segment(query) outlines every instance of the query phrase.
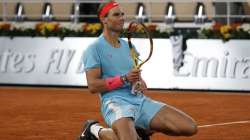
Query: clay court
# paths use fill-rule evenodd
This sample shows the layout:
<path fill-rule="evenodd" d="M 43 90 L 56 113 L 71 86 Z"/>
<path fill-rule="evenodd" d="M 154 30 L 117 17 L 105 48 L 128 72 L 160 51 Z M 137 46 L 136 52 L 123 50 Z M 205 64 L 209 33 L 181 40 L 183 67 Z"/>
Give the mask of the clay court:
<path fill-rule="evenodd" d="M 74 140 L 79 133 L 81 128 L 81 124 L 87 119 L 95 119 L 104 124 L 103 120 L 99 111 L 99 101 L 97 95 L 90 94 L 86 88 L 48 88 L 14 87 L 2 87 L 0 89 L 0 140 Z M 154 99 L 162 101 L 174 106 L 184 111 L 193 117 L 197 122 L 200 127 L 197 135 L 188 138 L 184 137 L 175 137 L 165 136 L 161 134 L 156 134 L 152 136 L 152 140 L 250 140 L 250 93 L 229 92 L 231 93 L 221 92 L 187 91 L 149 90 L 146 94 Z"/>

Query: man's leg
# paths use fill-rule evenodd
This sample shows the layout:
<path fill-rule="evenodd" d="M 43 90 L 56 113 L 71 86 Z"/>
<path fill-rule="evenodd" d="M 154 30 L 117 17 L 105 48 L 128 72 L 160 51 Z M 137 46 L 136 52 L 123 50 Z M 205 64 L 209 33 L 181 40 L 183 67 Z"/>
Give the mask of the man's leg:
<path fill-rule="evenodd" d="M 99 136 L 99 140 L 120 140 L 118 138 L 114 132 L 111 128 L 104 128 L 100 131 Z"/>
<path fill-rule="evenodd" d="M 151 121 L 150 126 L 151 129 L 156 131 L 164 133 L 168 135 L 177 136 L 191 136 L 197 133 L 197 126 L 194 120 L 189 116 L 183 112 L 171 106 L 167 105 L 165 106 L 163 106 L 157 114 L 156 112 L 156 114 Z"/>
<path fill-rule="evenodd" d="M 117 136 L 118 136 L 119 140 L 137 140 L 138 137 L 136 131 L 134 123 L 132 119 L 130 118 L 129 118 L 123 117 L 125 118 L 120 118 L 120 119 L 115 121 L 112 125 L 112 128 Z"/>

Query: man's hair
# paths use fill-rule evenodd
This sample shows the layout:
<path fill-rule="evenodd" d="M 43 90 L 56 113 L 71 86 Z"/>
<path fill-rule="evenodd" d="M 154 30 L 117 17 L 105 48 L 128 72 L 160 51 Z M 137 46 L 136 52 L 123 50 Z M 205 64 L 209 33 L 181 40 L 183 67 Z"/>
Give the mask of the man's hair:
<path fill-rule="evenodd" d="M 104 6 L 109 3 L 112 2 L 116 2 L 114 0 L 110 0 L 104 3 L 102 3 L 99 5 L 97 13 L 98 19 L 100 19 L 100 13 Z M 105 15 L 103 16 L 106 17 L 107 17 L 108 13 Z"/>

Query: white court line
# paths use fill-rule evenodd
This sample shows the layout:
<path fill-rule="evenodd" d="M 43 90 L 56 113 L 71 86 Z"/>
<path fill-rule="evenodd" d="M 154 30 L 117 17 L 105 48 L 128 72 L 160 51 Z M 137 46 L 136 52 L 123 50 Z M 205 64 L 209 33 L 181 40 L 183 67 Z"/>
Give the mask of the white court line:
<path fill-rule="evenodd" d="M 236 124 L 243 124 L 250 123 L 250 120 L 246 120 L 248 121 L 239 121 L 233 122 L 219 123 L 215 124 L 203 125 L 198 126 L 198 128 L 210 127 L 217 126 L 231 125 Z"/>

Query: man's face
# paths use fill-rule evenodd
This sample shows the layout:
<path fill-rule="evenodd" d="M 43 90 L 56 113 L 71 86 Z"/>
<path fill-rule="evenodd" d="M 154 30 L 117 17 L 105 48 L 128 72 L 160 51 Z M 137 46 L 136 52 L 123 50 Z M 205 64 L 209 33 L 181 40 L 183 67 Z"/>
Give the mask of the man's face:
<path fill-rule="evenodd" d="M 123 31 L 124 21 L 125 23 L 124 14 L 124 13 L 119 6 L 113 8 L 109 11 L 106 21 L 107 19 L 106 25 L 107 23 L 107 28 L 110 28 L 108 29 L 115 32 L 119 32 Z"/>

